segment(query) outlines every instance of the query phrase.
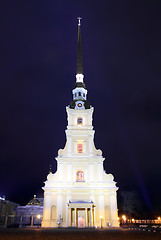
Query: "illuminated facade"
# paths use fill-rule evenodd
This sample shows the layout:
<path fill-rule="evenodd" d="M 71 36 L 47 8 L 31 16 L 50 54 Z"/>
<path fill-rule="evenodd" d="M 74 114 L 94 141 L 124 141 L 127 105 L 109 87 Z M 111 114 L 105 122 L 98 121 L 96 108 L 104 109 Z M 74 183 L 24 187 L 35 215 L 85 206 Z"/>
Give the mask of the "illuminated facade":
<path fill-rule="evenodd" d="M 47 177 L 44 188 L 44 207 L 42 227 L 56 227 L 60 225 L 63 227 L 73 226 L 78 227 L 92 227 L 101 226 L 105 227 L 110 225 L 113 227 L 118 227 L 117 199 L 116 194 L 118 189 L 115 182 L 114 182 L 112 174 L 106 174 L 103 168 L 103 162 L 102 151 L 95 148 L 94 141 L 94 132 L 92 124 L 93 108 L 87 100 L 87 91 L 83 79 L 84 78 L 83 71 L 82 57 L 81 40 L 81 32 L 80 21 L 79 19 L 78 28 L 78 45 L 77 68 L 76 82 L 73 91 L 73 100 L 67 108 L 66 106 L 68 124 L 66 132 L 66 146 L 58 151 L 57 164 L 57 172 L 53 174 L 50 172 Z"/>

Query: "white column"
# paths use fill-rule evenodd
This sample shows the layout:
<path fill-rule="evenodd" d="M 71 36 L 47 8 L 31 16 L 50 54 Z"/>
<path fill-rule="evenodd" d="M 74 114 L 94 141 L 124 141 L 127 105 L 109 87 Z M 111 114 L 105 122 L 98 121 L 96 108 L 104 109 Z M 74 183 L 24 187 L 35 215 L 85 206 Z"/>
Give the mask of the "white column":
<path fill-rule="evenodd" d="M 58 174 L 59 181 L 62 181 L 63 177 L 63 163 L 64 162 L 60 161 L 58 163 L 58 172 L 57 170 Z"/>
<path fill-rule="evenodd" d="M 43 221 L 51 221 L 51 195 L 49 194 L 44 194 L 44 206 L 43 217 Z"/>
<path fill-rule="evenodd" d="M 57 197 L 57 218 L 58 220 L 61 214 L 61 217 L 65 217 L 63 215 L 63 196 L 60 192 Z"/>
<path fill-rule="evenodd" d="M 101 220 L 103 225 L 104 226 L 105 215 L 104 214 L 105 209 L 104 202 L 104 195 L 102 194 L 100 194 L 98 198 L 99 202 L 99 221 L 101 224 Z M 102 221 L 101 219 L 102 217 Z"/>
<path fill-rule="evenodd" d="M 87 212 L 87 208 L 85 208 L 85 225 L 87 228 L 87 218 L 88 220 Z"/>
<path fill-rule="evenodd" d="M 71 226 L 71 219 L 69 223 L 69 218 L 71 218 L 71 216 L 69 210 L 70 209 L 71 209 L 69 205 L 69 201 L 71 197 L 71 196 L 72 195 L 68 194 L 67 193 L 65 202 L 66 206 L 66 210 L 63 212 L 66 212 L 66 216 L 68 217 L 63 216 L 64 221 L 65 220 L 64 225 L 64 226 L 68 226 L 66 227 Z M 66 221 L 65 219 L 66 218 Z"/>
<path fill-rule="evenodd" d="M 6 214 L 5 219 L 4 228 L 7 228 L 8 214 L 7 216 Z"/>
<path fill-rule="evenodd" d="M 103 162 L 99 162 L 101 163 L 98 163 L 97 167 L 98 171 L 97 169 L 98 173 L 97 171 L 98 175 L 98 181 L 102 181 L 103 173 Z"/>
<path fill-rule="evenodd" d="M 68 150 L 67 151 L 69 156 L 71 156 L 72 149 L 71 142 L 71 135 L 69 135 L 67 136 Z"/>
<path fill-rule="evenodd" d="M 22 226 L 22 220 L 23 216 L 21 214 L 20 221 L 19 228 L 23 227 Z"/>
<path fill-rule="evenodd" d="M 87 146 L 86 141 L 84 141 L 83 146 L 83 153 L 86 153 L 86 144 Z"/>
<path fill-rule="evenodd" d="M 31 219 L 31 225 L 29 226 L 33 227 L 34 221 L 34 216 L 32 214 Z"/>
<path fill-rule="evenodd" d="M 111 193 L 110 197 L 110 201 L 111 215 L 111 219 L 112 223 L 111 221 L 112 227 L 119 227 L 118 216 L 117 206 L 116 193 L 111 194 L 113 193 Z"/>
<path fill-rule="evenodd" d="M 67 181 L 72 181 L 72 164 L 71 163 L 67 163 Z"/>
<path fill-rule="evenodd" d="M 93 226 L 93 208 L 91 206 L 90 211 L 90 226 Z"/>
<path fill-rule="evenodd" d="M 89 179 L 90 181 L 94 181 L 94 167 L 93 163 L 90 163 L 89 166 Z"/>
<path fill-rule="evenodd" d="M 74 154 L 78 153 L 77 152 L 77 144 L 78 143 L 74 142 Z"/>
<path fill-rule="evenodd" d="M 77 211 L 76 207 L 74 210 L 74 226 L 76 226 L 77 215 L 76 217 L 77 214 L 76 211 Z"/>
<path fill-rule="evenodd" d="M 66 214 L 66 222 L 65 226 L 68 227 L 69 217 L 69 209 L 67 207 Z"/>
<path fill-rule="evenodd" d="M 93 137 L 91 133 L 89 136 L 89 154 L 90 156 L 93 155 Z"/>
<path fill-rule="evenodd" d="M 95 226 L 95 208 L 93 208 L 93 213 L 92 211 L 93 219 L 93 226 Z"/>
<path fill-rule="evenodd" d="M 67 226 L 71 226 L 71 208 L 69 206 L 68 211 L 68 222 Z"/>

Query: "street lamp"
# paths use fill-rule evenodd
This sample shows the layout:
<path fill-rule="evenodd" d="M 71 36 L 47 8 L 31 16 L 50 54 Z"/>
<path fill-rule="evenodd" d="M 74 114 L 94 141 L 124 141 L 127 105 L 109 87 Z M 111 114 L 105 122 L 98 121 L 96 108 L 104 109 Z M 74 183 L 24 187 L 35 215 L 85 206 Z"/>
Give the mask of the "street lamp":
<path fill-rule="evenodd" d="M 62 218 L 60 214 L 58 221 L 57 220 L 58 228 L 62 227 L 61 226 L 61 224 L 63 220 L 63 216 Z"/>
<path fill-rule="evenodd" d="M 41 215 L 39 213 L 37 216 L 37 219 L 40 219 L 41 217 Z"/>

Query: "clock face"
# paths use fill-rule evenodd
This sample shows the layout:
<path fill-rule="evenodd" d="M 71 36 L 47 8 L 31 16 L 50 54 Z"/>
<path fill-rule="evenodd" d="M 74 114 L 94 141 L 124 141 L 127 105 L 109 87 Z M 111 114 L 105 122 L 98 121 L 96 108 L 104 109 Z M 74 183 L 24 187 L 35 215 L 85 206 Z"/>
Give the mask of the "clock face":
<path fill-rule="evenodd" d="M 84 102 L 82 101 L 77 101 L 76 104 L 75 108 L 78 109 L 84 109 L 85 107 L 84 106 Z"/>
<path fill-rule="evenodd" d="M 80 103 L 79 102 L 78 107 L 82 107 L 82 104 Z"/>

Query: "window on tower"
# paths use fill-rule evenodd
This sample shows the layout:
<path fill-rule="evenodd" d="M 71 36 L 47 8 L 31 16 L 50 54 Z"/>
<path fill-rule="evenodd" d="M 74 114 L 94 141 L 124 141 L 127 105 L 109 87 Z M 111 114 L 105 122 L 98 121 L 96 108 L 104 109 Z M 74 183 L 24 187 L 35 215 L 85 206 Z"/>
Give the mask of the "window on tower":
<path fill-rule="evenodd" d="M 77 153 L 83 153 L 83 144 L 81 143 L 77 143 Z"/>
<path fill-rule="evenodd" d="M 81 92 L 79 92 L 79 96 L 81 96 Z"/>
<path fill-rule="evenodd" d="M 76 182 L 84 182 L 84 172 L 82 170 L 78 170 L 76 173 Z"/>
<path fill-rule="evenodd" d="M 80 117 L 78 117 L 77 121 L 77 125 L 82 125 L 83 123 L 83 119 Z"/>
<path fill-rule="evenodd" d="M 85 97 L 85 93 L 83 93 L 83 97 Z"/>

